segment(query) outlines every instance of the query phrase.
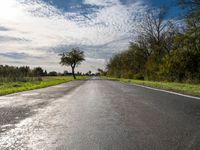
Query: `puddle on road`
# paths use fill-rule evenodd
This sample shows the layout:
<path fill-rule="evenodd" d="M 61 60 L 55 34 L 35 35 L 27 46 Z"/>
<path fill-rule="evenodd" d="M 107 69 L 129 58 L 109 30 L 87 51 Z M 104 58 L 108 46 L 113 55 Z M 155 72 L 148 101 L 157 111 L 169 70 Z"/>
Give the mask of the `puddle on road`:
<path fill-rule="evenodd" d="M 13 124 L 7 124 L 0 127 L 0 132 L 4 132 L 9 129 L 14 128 L 15 125 Z"/>
<path fill-rule="evenodd" d="M 14 99 L 14 97 L 6 96 L 0 96 L 0 100 L 7 100 Z"/>
<path fill-rule="evenodd" d="M 30 108 L 26 107 L 27 108 L 21 107 L 3 107 L 1 108 L 0 109 L 0 133 L 15 127 L 15 123 L 16 124 L 25 118 L 30 116 L 33 115 L 33 112 L 31 112 Z"/>
<path fill-rule="evenodd" d="M 23 93 L 25 94 L 21 94 L 21 96 L 32 96 L 39 95 L 39 93 Z"/>

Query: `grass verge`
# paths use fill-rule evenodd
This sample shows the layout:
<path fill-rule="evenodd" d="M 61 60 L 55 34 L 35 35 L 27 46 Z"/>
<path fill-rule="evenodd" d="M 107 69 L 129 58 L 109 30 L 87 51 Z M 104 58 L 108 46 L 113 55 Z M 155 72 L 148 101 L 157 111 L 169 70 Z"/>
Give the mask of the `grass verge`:
<path fill-rule="evenodd" d="M 146 86 L 151 87 L 162 89 L 176 92 L 189 95 L 196 96 L 200 97 L 200 84 L 192 84 L 184 83 L 168 82 L 164 82 L 148 81 L 139 80 L 129 79 L 117 78 L 113 78 L 103 77 L 103 79 L 117 80 L 118 81 L 125 83 L 135 84 L 142 85 Z"/>
<path fill-rule="evenodd" d="M 0 96 L 13 93 L 25 91 L 30 90 L 42 88 L 50 86 L 57 85 L 63 83 L 64 83 L 75 80 L 70 76 L 57 76 L 55 77 L 44 77 L 43 76 L 42 81 L 38 81 L 22 82 L 0 82 Z M 78 80 L 88 79 L 88 77 L 84 76 L 78 76 L 77 79 Z"/>

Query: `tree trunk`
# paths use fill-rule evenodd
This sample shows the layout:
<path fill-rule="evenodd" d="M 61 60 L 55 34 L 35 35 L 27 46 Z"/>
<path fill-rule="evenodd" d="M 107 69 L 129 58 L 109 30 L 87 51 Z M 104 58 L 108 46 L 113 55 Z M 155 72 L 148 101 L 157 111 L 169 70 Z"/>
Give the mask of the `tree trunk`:
<path fill-rule="evenodd" d="M 74 67 L 72 67 L 72 74 L 74 78 L 75 80 L 76 78 L 74 71 Z"/>

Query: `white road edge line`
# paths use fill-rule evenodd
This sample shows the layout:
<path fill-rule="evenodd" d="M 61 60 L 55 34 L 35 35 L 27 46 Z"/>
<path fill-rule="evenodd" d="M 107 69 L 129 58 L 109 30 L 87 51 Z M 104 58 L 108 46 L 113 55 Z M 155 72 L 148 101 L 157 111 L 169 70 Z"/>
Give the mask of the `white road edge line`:
<path fill-rule="evenodd" d="M 142 85 L 135 84 L 131 83 L 131 85 L 136 85 L 134 86 L 142 87 L 147 89 L 156 90 L 154 91 L 159 91 L 172 94 L 185 97 L 189 98 L 196 99 L 200 100 L 200 97 L 197 97 L 183 94 L 179 93 L 166 90 L 155 88 Z"/>

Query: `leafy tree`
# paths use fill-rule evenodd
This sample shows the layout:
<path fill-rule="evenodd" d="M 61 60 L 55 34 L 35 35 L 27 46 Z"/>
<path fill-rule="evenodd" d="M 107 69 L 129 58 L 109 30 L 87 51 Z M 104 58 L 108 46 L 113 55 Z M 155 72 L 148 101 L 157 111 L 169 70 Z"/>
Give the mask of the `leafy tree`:
<path fill-rule="evenodd" d="M 55 71 L 51 71 L 53 72 L 49 72 L 48 75 L 49 76 L 57 76 L 59 74 Z"/>
<path fill-rule="evenodd" d="M 43 74 L 43 76 L 47 76 L 48 74 L 46 70 L 45 70 Z"/>
<path fill-rule="evenodd" d="M 74 71 L 76 66 L 80 65 L 82 61 L 86 60 L 85 59 L 84 56 L 84 52 L 80 50 L 78 49 L 80 48 L 73 48 L 70 52 L 66 52 L 62 54 L 61 55 L 61 59 L 60 64 L 62 65 L 71 66 L 72 70 L 72 73 L 75 80 L 76 78 L 75 73 Z"/>
<path fill-rule="evenodd" d="M 23 66 L 19 67 L 4 65 L 6 66 L 0 65 L 0 82 L 13 82 L 18 81 L 23 82 L 37 80 L 41 80 L 41 78 L 36 78 L 34 77 L 42 76 L 43 74 L 43 69 L 40 67 L 34 68 L 33 71 L 30 67 L 26 66 Z"/>
<path fill-rule="evenodd" d="M 187 9 L 187 14 L 185 18 L 185 25 L 184 32 L 181 33 L 176 36 L 174 43 L 176 47 L 171 54 L 164 59 L 162 65 L 160 66 L 160 70 L 161 76 L 168 79 L 172 81 L 176 80 L 177 81 L 197 82 L 197 84 L 200 80 L 200 1 L 198 0 L 180 0 L 181 6 L 182 6 Z"/>
<path fill-rule="evenodd" d="M 38 77 L 43 76 L 43 72 L 44 72 L 42 68 L 41 67 L 38 67 L 34 68 L 32 72 L 34 74 L 32 75 Z"/>
<path fill-rule="evenodd" d="M 166 10 L 162 9 L 154 9 L 148 10 L 146 14 L 143 17 L 138 33 L 138 37 L 132 42 L 127 50 L 121 53 L 114 55 L 110 60 L 107 65 L 108 75 L 118 77 L 129 78 L 144 79 L 144 77 L 150 80 L 162 80 L 177 81 L 181 82 L 185 81 L 194 82 L 200 82 L 200 9 L 195 9 L 200 7 L 199 0 L 182 0 L 188 2 L 184 3 L 184 7 L 192 8 L 188 13 L 185 19 L 185 27 L 181 32 L 176 24 L 171 21 L 166 21 Z M 192 3 L 188 3 L 189 1 Z"/>
<path fill-rule="evenodd" d="M 89 70 L 88 73 L 89 77 L 92 73 L 91 70 Z"/>

